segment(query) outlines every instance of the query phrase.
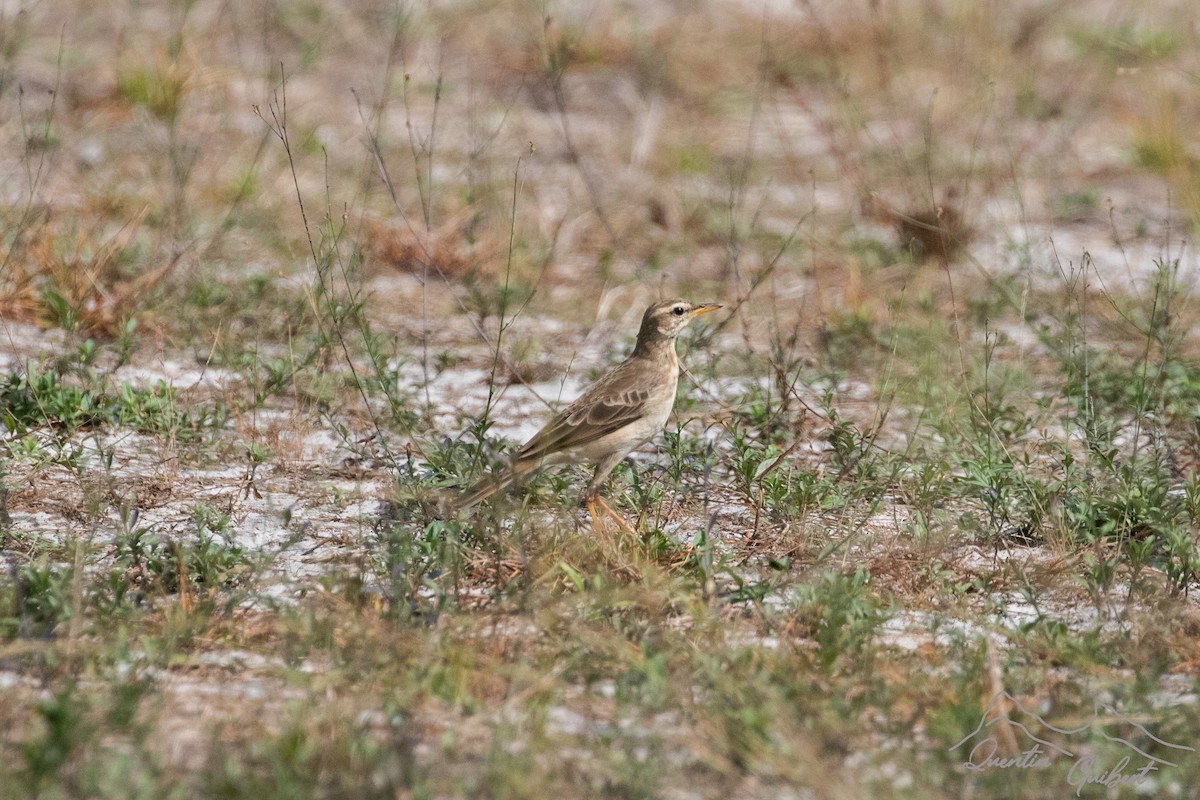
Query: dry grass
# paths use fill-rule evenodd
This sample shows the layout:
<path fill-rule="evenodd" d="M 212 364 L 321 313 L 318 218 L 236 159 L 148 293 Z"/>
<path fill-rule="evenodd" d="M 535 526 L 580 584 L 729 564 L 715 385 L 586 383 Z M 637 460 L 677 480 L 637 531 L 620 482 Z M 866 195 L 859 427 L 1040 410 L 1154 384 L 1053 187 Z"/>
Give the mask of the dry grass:
<path fill-rule="evenodd" d="M 1185 4 L 1028 3 L 1008 9 L 920 0 L 833 9 L 807 2 L 540 6 L 502 1 L 460 4 L 36 5 L 0 13 L 0 431 L 0 684 L 0 784 L 34 797 L 1008 797 L 1056 797 L 1073 788 L 1061 763 L 1043 774 L 969 770 L 949 751 L 1001 690 L 1053 723 L 1085 723 L 1101 699 L 1166 740 L 1194 747 L 1200 446 L 1193 235 L 1198 220 L 1194 38 Z M 613 483 L 640 536 L 595 537 L 575 504 L 576 474 L 550 474 L 470 516 L 446 518 L 445 497 L 537 424 L 540 412 L 621 353 L 644 303 L 664 293 L 724 302 L 731 315 L 682 343 L 691 375 L 666 441 Z M 1198 770 L 1190 755 L 1156 775 L 1155 796 L 1188 796 Z M 1073 743 L 1106 765 L 1125 752 L 1097 734 Z M 1096 724 L 1142 738 L 1111 714 Z"/>

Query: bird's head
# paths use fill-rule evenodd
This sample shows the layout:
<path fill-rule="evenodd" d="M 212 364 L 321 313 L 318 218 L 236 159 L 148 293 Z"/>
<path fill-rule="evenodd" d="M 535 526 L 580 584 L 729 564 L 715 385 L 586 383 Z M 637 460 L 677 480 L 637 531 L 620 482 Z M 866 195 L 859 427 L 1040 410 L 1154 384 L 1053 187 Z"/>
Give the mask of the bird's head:
<path fill-rule="evenodd" d="M 694 319 L 703 314 L 720 309 L 721 305 L 709 303 L 694 304 L 681 299 L 672 299 L 653 304 L 645 311 L 638 336 L 639 343 L 655 340 L 673 340 Z"/>

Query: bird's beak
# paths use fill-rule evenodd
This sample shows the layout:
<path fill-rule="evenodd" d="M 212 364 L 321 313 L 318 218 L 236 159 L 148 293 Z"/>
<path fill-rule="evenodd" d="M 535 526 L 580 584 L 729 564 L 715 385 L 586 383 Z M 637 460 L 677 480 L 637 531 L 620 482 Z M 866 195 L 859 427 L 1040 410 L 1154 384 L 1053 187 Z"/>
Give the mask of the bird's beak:
<path fill-rule="evenodd" d="M 694 307 L 690 313 L 690 317 L 696 317 L 703 314 L 720 309 L 722 306 L 718 304 L 707 303 Z"/>

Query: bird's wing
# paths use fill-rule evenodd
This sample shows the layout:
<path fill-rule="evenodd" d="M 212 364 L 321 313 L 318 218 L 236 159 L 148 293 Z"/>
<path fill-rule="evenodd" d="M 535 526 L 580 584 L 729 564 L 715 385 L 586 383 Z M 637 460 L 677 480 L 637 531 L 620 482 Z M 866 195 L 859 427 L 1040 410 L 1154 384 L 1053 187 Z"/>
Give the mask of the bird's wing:
<path fill-rule="evenodd" d="M 652 393 L 647 388 L 635 388 L 634 381 L 626 380 L 628 375 L 614 372 L 596 384 L 582 396 L 556 415 L 518 451 L 518 459 L 522 461 L 543 458 L 550 454 L 587 444 L 637 421 L 647 413 L 647 403 Z"/>

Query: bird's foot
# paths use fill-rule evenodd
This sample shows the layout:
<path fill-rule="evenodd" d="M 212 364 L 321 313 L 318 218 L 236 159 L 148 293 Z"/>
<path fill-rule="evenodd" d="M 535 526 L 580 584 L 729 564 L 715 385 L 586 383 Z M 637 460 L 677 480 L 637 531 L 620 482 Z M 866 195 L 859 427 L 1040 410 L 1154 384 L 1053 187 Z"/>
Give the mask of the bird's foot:
<path fill-rule="evenodd" d="M 613 509 L 597 494 L 589 494 L 586 498 L 587 507 L 592 521 L 593 529 L 597 535 L 604 535 L 604 526 L 597 509 L 601 511 L 615 522 L 617 526 L 629 534 L 636 536 L 636 530 L 618 513 Z"/>
<path fill-rule="evenodd" d="M 598 513 L 596 499 L 589 497 L 586 500 L 587 508 L 591 519 L 593 531 L 597 537 L 605 537 L 605 531 L 603 522 Z"/>

